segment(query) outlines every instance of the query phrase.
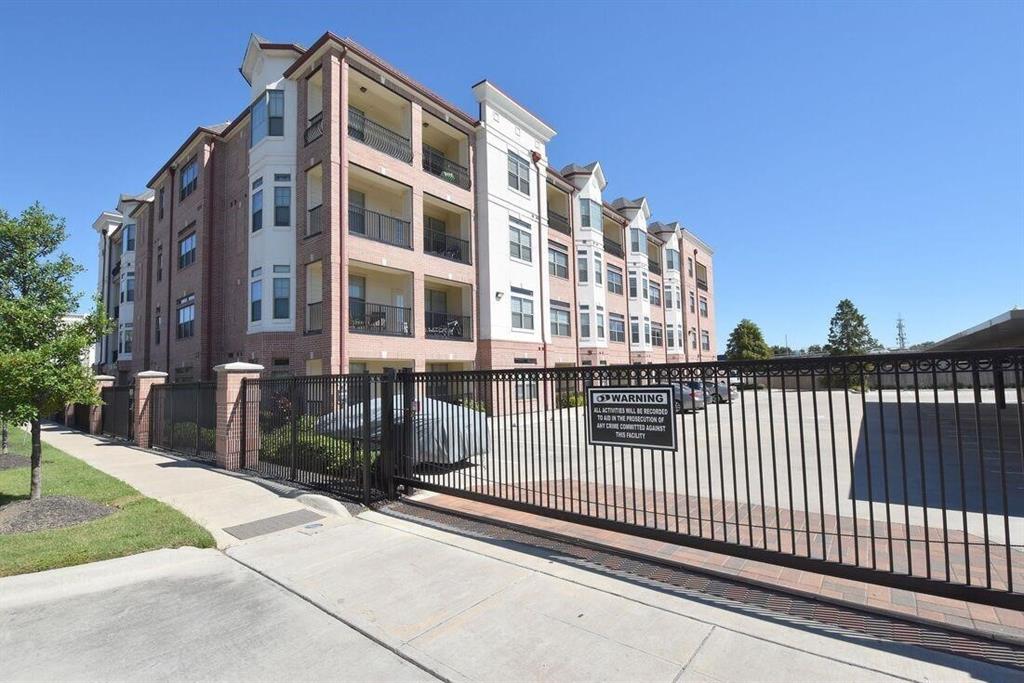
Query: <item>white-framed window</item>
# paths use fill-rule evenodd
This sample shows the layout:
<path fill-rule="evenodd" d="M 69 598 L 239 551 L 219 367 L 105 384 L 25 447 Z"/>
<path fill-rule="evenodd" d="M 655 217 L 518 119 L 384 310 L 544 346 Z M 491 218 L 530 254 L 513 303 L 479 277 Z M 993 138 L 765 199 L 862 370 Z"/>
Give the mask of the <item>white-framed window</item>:
<path fill-rule="evenodd" d="M 515 391 L 516 399 L 523 400 L 530 400 L 538 398 L 538 381 L 535 379 L 530 379 L 517 382 L 515 386 Z"/>
<path fill-rule="evenodd" d="M 252 183 L 251 206 L 251 232 L 256 232 L 262 229 L 263 225 L 263 201 L 262 178 L 258 178 Z"/>
<path fill-rule="evenodd" d="M 630 248 L 632 253 L 641 253 L 645 241 L 641 230 L 637 228 L 630 228 Z"/>
<path fill-rule="evenodd" d="M 273 265 L 273 271 L 274 275 L 273 280 L 273 318 L 276 320 L 290 318 L 290 300 L 291 290 L 290 265 Z"/>
<path fill-rule="evenodd" d="M 651 345 L 651 323 L 649 318 L 644 318 L 644 338 L 645 344 Z"/>
<path fill-rule="evenodd" d="M 661 323 L 653 322 L 651 325 L 651 342 L 653 346 L 659 347 L 663 346 L 663 327 Z"/>
<path fill-rule="evenodd" d="M 701 344 L 702 350 L 706 351 L 710 351 L 710 337 L 708 332 L 702 330 L 701 335 Z"/>
<path fill-rule="evenodd" d="M 527 296 L 521 294 L 511 296 L 511 306 L 512 328 L 522 330 L 534 330 L 534 306 L 532 295 Z"/>
<path fill-rule="evenodd" d="M 508 181 L 509 187 L 528 195 L 530 194 L 530 179 L 529 181 L 530 170 L 528 162 L 514 152 L 508 151 Z"/>
<path fill-rule="evenodd" d="M 652 305 L 661 306 L 662 304 L 661 291 L 661 287 L 657 283 L 651 282 L 650 285 L 650 301 Z"/>
<path fill-rule="evenodd" d="M 589 310 L 581 310 L 580 315 L 580 337 L 589 339 L 591 337 L 590 314 Z M 586 308 L 585 306 L 580 308 Z"/>
<path fill-rule="evenodd" d="M 680 256 L 679 251 L 675 249 L 668 249 L 666 252 L 666 268 L 669 270 L 679 271 Z"/>
<path fill-rule="evenodd" d="M 674 327 L 669 325 L 665 328 L 666 336 L 666 346 L 669 348 L 674 348 L 676 344 L 675 345 L 675 340 Z"/>
<path fill-rule="evenodd" d="M 640 325 L 638 317 L 630 317 L 630 330 L 631 342 L 634 344 L 640 344 Z"/>
<path fill-rule="evenodd" d="M 568 252 L 565 248 L 553 244 L 549 244 L 548 251 L 548 256 L 549 274 L 556 277 L 565 278 L 569 278 L 568 263 Z"/>
<path fill-rule="evenodd" d="M 559 305 L 552 303 L 551 310 L 551 335 L 565 337 L 571 336 L 571 326 L 570 311 L 568 307 Z"/>
<path fill-rule="evenodd" d="M 123 228 L 122 253 L 132 252 L 135 250 L 136 236 L 136 224 L 128 224 Z"/>
<path fill-rule="evenodd" d="M 708 302 L 706 298 L 702 296 L 699 300 L 699 308 L 701 317 L 706 318 L 709 316 Z"/>
<path fill-rule="evenodd" d="M 284 135 L 284 90 L 268 90 L 251 105 L 250 126 L 250 147 L 261 141 L 264 137 L 273 136 L 279 137 Z"/>
<path fill-rule="evenodd" d="M 623 343 L 625 342 L 625 318 L 621 315 L 613 313 L 609 315 L 609 341 Z"/>
<path fill-rule="evenodd" d="M 607 267 L 607 288 L 608 292 L 622 295 L 623 291 L 623 278 L 621 269 L 615 266 L 609 265 Z"/>
<path fill-rule="evenodd" d="M 589 278 L 589 260 L 586 250 L 577 250 L 577 275 L 579 283 L 587 283 Z"/>
<path fill-rule="evenodd" d="M 291 225 L 291 186 L 274 186 L 274 227 L 286 227 Z"/>
<path fill-rule="evenodd" d="M 689 291 L 689 313 L 695 313 L 695 295 L 693 291 Z"/>
<path fill-rule="evenodd" d="M 515 219 L 511 219 L 509 231 L 510 257 L 529 262 L 532 262 L 532 234 L 531 236 L 529 225 Z"/>
<path fill-rule="evenodd" d="M 603 285 L 603 274 L 604 268 L 602 254 L 600 251 L 595 251 L 594 256 L 594 281 L 596 285 Z"/>
<path fill-rule="evenodd" d="M 605 339 L 605 318 L 603 313 L 597 311 L 596 316 L 596 330 L 598 339 Z"/>
<path fill-rule="evenodd" d="M 262 268 L 256 268 L 251 271 L 250 284 L 250 322 L 257 322 L 262 320 L 262 302 L 263 296 L 262 279 Z"/>
<path fill-rule="evenodd" d="M 697 336 L 695 330 L 691 329 L 688 334 L 690 341 L 690 345 L 692 349 L 697 349 Z"/>
<path fill-rule="evenodd" d="M 132 354 L 133 340 L 133 323 L 126 323 L 121 327 L 119 337 L 119 353 L 128 354 Z"/>
<path fill-rule="evenodd" d="M 600 227 L 602 224 L 602 218 L 601 207 L 599 203 L 592 200 L 580 198 L 581 223 L 583 227 Z"/>
<path fill-rule="evenodd" d="M 177 300 L 177 322 L 176 339 L 191 338 L 194 334 L 195 308 L 195 298 L 194 294 L 190 294 Z"/>
<path fill-rule="evenodd" d="M 641 275 L 642 284 L 641 291 L 642 297 L 645 301 L 649 299 L 649 281 L 646 272 L 642 272 Z"/>
<path fill-rule="evenodd" d="M 188 196 L 196 189 L 198 180 L 198 164 L 197 160 L 194 156 L 182 169 L 179 176 L 179 202 Z"/>
<path fill-rule="evenodd" d="M 637 275 L 635 271 L 631 270 L 630 269 L 628 278 L 629 282 L 629 298 L 637 298 L 638 294 L 637 286 Z"/>

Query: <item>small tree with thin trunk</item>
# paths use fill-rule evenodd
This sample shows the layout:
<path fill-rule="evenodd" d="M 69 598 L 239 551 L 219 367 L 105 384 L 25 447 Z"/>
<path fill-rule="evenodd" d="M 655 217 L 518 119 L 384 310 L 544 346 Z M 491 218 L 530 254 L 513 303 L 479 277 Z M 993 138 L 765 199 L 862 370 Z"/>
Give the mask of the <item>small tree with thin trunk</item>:
<path fill-rule="evenodd" d="M 878 348 L 879 344 L 871 335 L 864 316 L 857 309 L 849 299 L 843 299 L 838 304 L 834 315 L 831 320 L 827 343 L 825 349 L 832 356 L 858 355 L 867 353 Z"/>
<path fill-rule="evenodd" d="M 726 353 L 727 358 L 731 360 L 758 360 L 771 358 L 772 352 L 765 340 L 761 330 L 757 324 L 748 319 L 742 319 L 730 334 L 727 344 Z"/>
<path fill-rule="evenodd" d="M 81 321 L 68 322 L 66 317 L 76 309 L 79 300 L 73 289 L 73 278 L 82 269 L 68 255 L 56 252 L 67 236 L 63 219 L 48 213 L 37 203 L 15 218 L 0 208 L 0 372 L 0 420 L 15 424 L 29 423 L 31 427 L 31 478 L 30 497 L 35 500 L 41 496 L 41 454 L 40 421 L 70 403 L 98 404 L 99 398 L 91 372 L 82 362 L 83 354 L 110 326 L 98 302 L 93 313 Z"/>

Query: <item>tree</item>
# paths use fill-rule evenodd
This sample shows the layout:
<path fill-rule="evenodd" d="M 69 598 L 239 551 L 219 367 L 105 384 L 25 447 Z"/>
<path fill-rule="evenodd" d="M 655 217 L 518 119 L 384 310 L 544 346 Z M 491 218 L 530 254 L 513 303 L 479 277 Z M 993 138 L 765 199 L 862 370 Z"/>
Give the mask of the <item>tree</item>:
<path fill-rule="evenodd" d="M 770 358 L 772 354 L 764 338 L 761 330 L 757 324 L 748 319 L 742 319 L 730 334 L 727 344 L 726 353 L 727 358 L 731 360 L 754 360 Z"/>
<path fill-rule="evenodd" d="M 826 352 L 823 346 L 819 344 L 812 344 L 807 347 L 806 352 L 811 355 L 820 355 Z"/>
<path fill-rule="evenodd" d="M 830 355 L 837 356 L 863 354 L 879 348 L 879 343 L 871 336 L 869 328 L 864 317 L 849 299 L 843 299 L 837 304 L 836 311 L 831 320 L 827 343 L 825 349 Z"/>
<path fill-rule="evenodd" d="M 786 356 L 793 355 L 793 349 L 787 346 L 777 345 L 772 345 L 770 348 L 772 355 L 777 356 Z"/>
<path fill-rule="evenodd" d="M 99 397 L 89 369 L 82 362 L 82 353 L 107 331 L 109 324 L 98 302 L 93 313 L 78 322 L 68 323 L 65 317 L 77 308 L 78 298 L 73 289 L 73 278 L 81 269 L 70 256 L 56 251 L 67 237 L 63 219 L 48 213 L 37 202 L 15 218 L 0 208 L 0 321 L 0 420 L 16 424 L 31 423 L 31 478 L 30 497 L 35 500 L 41 496 L 41 453 L 40 420 L 71 403 L 98 404 Z"/>

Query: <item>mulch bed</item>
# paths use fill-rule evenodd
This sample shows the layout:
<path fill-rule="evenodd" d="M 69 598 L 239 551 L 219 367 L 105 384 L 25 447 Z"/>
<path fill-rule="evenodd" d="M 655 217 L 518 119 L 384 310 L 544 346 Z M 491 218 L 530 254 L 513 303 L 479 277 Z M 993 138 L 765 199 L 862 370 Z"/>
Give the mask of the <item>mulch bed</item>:
<path fill-rule="evenodd" d="M 0 470 L 15 469 L 15 468 L 28 467 L 30 464 L 30 458 L 25 456 L 10 453 L 5 455 L 0 455 Z"/>
<path fill-rule="evenodd" d="M 72 496 L 49 496 L 34 500 L 23 500 L 10 503 L 0 508 L 0 534 L 22 533 L 62 528 L 101 518 L 113 513 L 116 509 L 84 499 Z"/>

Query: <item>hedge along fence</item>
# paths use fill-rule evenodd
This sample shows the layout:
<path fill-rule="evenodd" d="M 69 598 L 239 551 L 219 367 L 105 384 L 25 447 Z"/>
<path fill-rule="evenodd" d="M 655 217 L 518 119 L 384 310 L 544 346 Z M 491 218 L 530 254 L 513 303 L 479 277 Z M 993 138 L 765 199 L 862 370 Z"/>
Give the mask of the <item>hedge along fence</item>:
<path fill-rule="evenodd" d="M 153 387 L 150 396 L 150 412 L 152 445 L 193 457 L 211 459 L 215 457 L 216 445 L 216 382 L 198 382 L 161 385 Z"/>

